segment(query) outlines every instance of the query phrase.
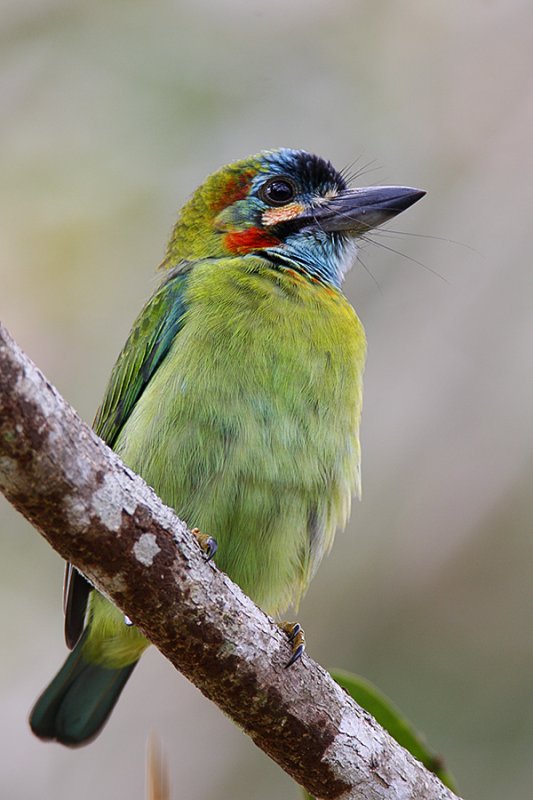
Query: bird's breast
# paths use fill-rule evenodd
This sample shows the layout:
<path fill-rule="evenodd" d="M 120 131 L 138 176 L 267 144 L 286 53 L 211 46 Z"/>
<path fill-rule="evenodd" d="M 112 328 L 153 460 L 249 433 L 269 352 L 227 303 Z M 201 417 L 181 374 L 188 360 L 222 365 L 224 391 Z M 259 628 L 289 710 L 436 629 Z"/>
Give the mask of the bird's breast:
<path fill-rule="evenodd" d="M 260 259 L 228 259 L 225 266 L 203 265 L 193 272 L 186 294 L 187 310 L 183 333 L 176 339 L 174 358 L 183 364 L 183 369 L 213 391 L 213 400 L 219 404 L 224 400 L 230 407 L 244 403 L 257 411 L 258 416 L 281 409 L 307 419 L 314 417 L 323 419 L 341 414 L 351 418 L 360 404 L 361 381 L 365 355 L 365 338 L 363 328 L 351 306 L 339 291 L 291 271 L 275 271 Z M 251 262 L 247 269 L 242 265 Z"/>
<path fill-rule="evenodd" d="M 188 492 L 219 479 L 230 482 L 256 481 L 273 486 L 290 485 L 307 492 L 329 491 L 332 485 L 343 484 L 345 494 L 358 487 L 359 449 L 358 432 L 362 398 L 362 376 L 365 354 L 365 333 L 353 309 L 340 292 L 292 273 L 276 272 L 260 259 L 233 259 L 202 262 L 193 268 L 186 290 L 184 323 L 169 352 L 139 400 L 123 432 L 118 452 L 155 487 L 165 501 L 176 506 L 174 492 L 184 493 L 166 464 L 179 464 L 190 476 Z"/>
<path fill-rule="evenodd" d="M 170 349 L 137 402 L 117 442 L 117 451 L 190 526 L 198 526 L 218 539 L 217 564 L 262 606 L 274 613 L 300 597 L 321 558 L 331 544 L 335 530 L 346 522 L 352 493 L 359 488 L 359 425 L 365 345 L 364 332 L 352 308 L 340 293 L 297 275 L 275 273 L 259 261 L 246 258 L 207 262 L 194 266 L 186 288 L 184 322 Z"/>

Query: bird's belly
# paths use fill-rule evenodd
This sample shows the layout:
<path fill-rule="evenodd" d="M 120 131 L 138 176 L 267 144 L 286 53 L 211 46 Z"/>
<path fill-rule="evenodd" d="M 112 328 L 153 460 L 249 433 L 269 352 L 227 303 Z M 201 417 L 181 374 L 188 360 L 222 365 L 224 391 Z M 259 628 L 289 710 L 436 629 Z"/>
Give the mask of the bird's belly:
<path fill-rule="evenodd" d="M 336 527 L 345 523 L 352 492 L 358 481 L 359 452 L 358 435 L 362 363 L 355 358 L 357 325 L 345 326 L 351 334 L 346 342 L 345 332 L 310 320 L 302 307 L 277 308 L 274 320 L 271 308 L 254 305 L 253 313 L 243 313 L 242 305 L 220 312 L 206 307 L 191 311 L 171 351 L 138 402 L 117 443 L 117 451 L 187 523 L 215 537 L 218 542 L 217 564 L 260 605 L 271 612 L 281 611 L 300 596 L 325 549 L 329 547 Z M 291 320 L 282 316 L 290 309 Z"/>

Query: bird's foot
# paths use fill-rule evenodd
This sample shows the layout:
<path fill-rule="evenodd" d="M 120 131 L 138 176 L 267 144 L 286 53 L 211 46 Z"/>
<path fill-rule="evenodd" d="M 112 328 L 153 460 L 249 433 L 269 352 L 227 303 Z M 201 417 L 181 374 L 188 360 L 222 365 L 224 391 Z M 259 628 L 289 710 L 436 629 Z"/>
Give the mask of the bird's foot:
<path fill-rule="evenodd" d="M 293 665 L 296 661 L 300 659 L 305 649 L 305 638 L 303 629 L 298 622 L 284 622 L 279 623 L 280 628 L 287 634 L 292 648 L 292 655 L 285 667 L 287 668 Z"/>
<path fill-rule="evenodd" d="M 202 533 L 198 528 L 193 528 L 191 532 L 197 541 L 206 556 L 206 560 L 210 561 L 214 556 L 217 551 L 218 547 L 217 541 L 212 537 L 207 534 Z"/>

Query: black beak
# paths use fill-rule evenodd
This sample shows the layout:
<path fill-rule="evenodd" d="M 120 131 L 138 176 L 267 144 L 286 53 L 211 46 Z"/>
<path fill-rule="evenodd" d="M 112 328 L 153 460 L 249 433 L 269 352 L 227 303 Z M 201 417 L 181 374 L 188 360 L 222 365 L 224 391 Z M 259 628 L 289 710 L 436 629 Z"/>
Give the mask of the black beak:
<path fill-rule="evenodd" d="M 376 186 L 378 187 L 358 188 L 346 190 L 333 197 L 314 209 L 313 223 L 326 232 L 343 232 L 355 236 L 360 235 L 380 225 L 408 208 L 424 196 L 426 192 L 415 188 L 394 186 Z"/>

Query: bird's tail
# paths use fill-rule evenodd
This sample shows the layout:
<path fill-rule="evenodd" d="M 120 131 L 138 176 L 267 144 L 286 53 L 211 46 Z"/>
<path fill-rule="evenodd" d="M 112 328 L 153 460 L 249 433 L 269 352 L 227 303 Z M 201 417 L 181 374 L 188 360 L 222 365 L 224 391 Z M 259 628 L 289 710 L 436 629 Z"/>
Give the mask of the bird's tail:
<path fill-rule="evenodd" d="M 30 714 L 30 725 L 33 731 L 40 739 L 55 740 L 65 745 L 73 747 L 87 743 L 95 737 L 106 722 L 137 662 L 121 668 L 111 669 L 88 661 L 83 654 L 83 646 L 86 636 L 83 635 L 56 676 L 40 696 Z"/>

